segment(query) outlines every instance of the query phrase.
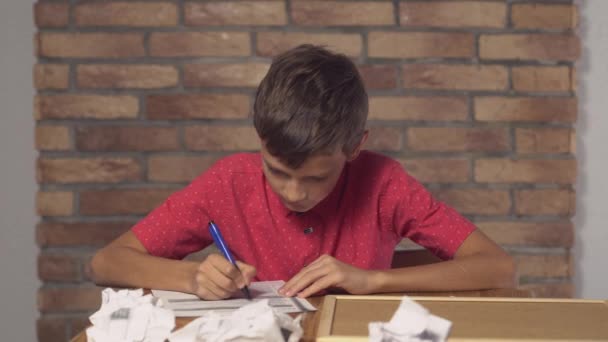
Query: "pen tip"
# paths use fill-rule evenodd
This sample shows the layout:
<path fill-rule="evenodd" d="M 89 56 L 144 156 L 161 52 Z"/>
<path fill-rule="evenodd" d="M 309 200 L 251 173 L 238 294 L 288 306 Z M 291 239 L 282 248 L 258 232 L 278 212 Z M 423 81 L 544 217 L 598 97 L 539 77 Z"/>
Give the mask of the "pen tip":
<path fill-rule="evenodd" d="M 247 299 L 250 300 L 252 299 L 248 287 L 244 287 L 243 290 L 244 293 Z"/>

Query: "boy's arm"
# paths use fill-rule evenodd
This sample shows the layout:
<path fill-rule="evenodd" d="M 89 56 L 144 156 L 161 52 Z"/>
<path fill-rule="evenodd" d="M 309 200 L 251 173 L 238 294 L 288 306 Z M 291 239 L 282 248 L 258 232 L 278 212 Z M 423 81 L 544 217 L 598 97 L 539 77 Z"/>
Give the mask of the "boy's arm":
<path fill-rule="evenodd" d="M 195 294 L 204 299 L 219 299 L 227 297 L 250 282 L 256 272 L 252 266 L 237 262 L 240 268 L 241 273 L 229 262 L 224 258 L 216 254 L 209 255 L 202 263 L 188 261 L 167 259 L 150 255 L 132 231 L 129 230 L 111 243 L 97 252 L 91 262 L 92 277 L 94 282 L 99 285 L 164 289 Z"/>
<path fill-rule="evenodd" d="M 330 287 L 339 287 L 353 294 L 364 294 L 394 292 L 438 291 L 450 291 L 513 287 L 515 283 L 515 267 L 512 258 L 497 245 L 478 230 L 471 233 L 460 247 L 452 260 L 421 266 L 416 266 L 385 270 L 364 270 L 347 264 L 327 255 L 320 257 L 287 282 L 278 292 L 284 295 L 291 296 L 308 297 L 320 291 Z"/>
<path fill-rule="evenodd" d="M 402 169 L 395 168 L 386 191 L 384 204 L 389 214 L 387 218 L 400 237 L 407 237 L 430 250 L 437 256 L 447 261 L 426 265 L 416 266 L 379 272 L 374 278 L 375 292 L 406 291 L 429 291 L 462 290 L 514 287 L 515 269 L 513 260 L 505 251 L 454 209 L 435 199 L 426 188 Z"/>
<path fill-rule="evenodd" d="M 198 265 L 196 262 L 167 259 L 150 255 L 142 244 L 130 229 L 108 245 L 97 252 L 91 261 L 92 280 L 97 284 L 104 285 L 166 289 L 170 289 L 183 292 L 192 292 L 191 283 Z"/>
<path fill-rule="evenodd" d="M 514 287 L 516 283 L 516 269 L 513 258 L 480 231 L 476 230 L 467 237 L 451 260 L 426 265 L 407 267 L 381 271 L 371 271 L 370 278 L 370 292 L 433 291 L 465 290 Z"/>
<path fill-rule="evenodd" d="M 242 273 L 225 258 L 217 254 L 211 254 L 201 262 L 181 261 L 184 257 L 209 245 L 211 238 L 204 228 L 210 220 L 208 212 L 214 209 L 210 202 L 212 193 L 223 193 L 223 182 L 219 175 L 226 174 L 225 160 L 220 160 L 186 187 L 174 193 L 128 231 L 97 252 L 91 262 L 92 278 L 94 282 L 101 285 L 152 288 L 185 292 L 194 294 L 204 299 L 217 299 L 226 298 L 250 281 L 255 275 L 255 267 L 236 261 Z"/>

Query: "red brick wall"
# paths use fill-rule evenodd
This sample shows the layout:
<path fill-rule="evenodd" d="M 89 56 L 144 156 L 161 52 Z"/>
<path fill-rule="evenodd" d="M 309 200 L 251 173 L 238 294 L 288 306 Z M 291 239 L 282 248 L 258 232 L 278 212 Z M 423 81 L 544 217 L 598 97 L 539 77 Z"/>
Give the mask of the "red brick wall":
<path fill-rule="evenodd" d="M 219 157 L 236 151 L 257 150 L 258 143 L 248 117 L 254 90 L 276 53 L 301 43 L 324 44 L 353 58 L 359 65 L 369 91 L 371 137 L 367 147 L 396 157 L 439 197 L 476 222 L 479 227 L 511 252 L 518 259 L 521 287 L 536 288 L 543 296 L 571 296 L 573 225 L 569 222 L 574 210 L 573 184 L 576 176 L 573 126 L 577 113 L 573 64 L 579 56 L 579 42 L 574 32 L 577 10 L 567 1 L 298 1 L 50 1 L 39 0 L 34 10 L 39 31 L 35 39 L 39 63 L 35 67 L 36 146 L 39 150 L 37 211 L 41 218 L 36 234 L 40 249 L 38 274 L 43 283 L 38 295 L 41 315 L 38 326 L 40 340 L 63 340 L 81 330 L 89 312 L 99 305 L 99 289 L 90 284 L 86 264 L 95 249 L 117 236 L 176 189 L 184 185 Z"/>

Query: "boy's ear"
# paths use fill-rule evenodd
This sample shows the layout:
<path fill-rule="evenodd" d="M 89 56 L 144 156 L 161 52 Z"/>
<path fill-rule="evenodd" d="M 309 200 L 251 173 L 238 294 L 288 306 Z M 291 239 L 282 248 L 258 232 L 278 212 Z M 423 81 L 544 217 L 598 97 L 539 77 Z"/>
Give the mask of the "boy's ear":
<path fill-rule="evenodd" d="M 369 130 L 365 130 L 359 143 L 347 158 L 347 161 L 351 161 L 357 158 L 362 149 L 364 144 L 368 138 Z"/>

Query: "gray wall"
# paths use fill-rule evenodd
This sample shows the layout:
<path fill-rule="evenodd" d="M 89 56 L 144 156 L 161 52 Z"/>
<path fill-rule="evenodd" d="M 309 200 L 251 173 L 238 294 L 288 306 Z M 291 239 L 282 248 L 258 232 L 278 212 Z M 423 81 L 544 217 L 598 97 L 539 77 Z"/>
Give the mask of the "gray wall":
<path fill-rule="evenodd" d="M 39 285 L 36 273 L 36 261 L 37 249 L 34 238 L 36 220 L 34 205 L 36 185 L 35 181 L 34 164 L 36 154 L 34 149 L 32 103 L 33 90 L 31 72 L 34 61 L 32 38 L 35 31 L 32 16 L 32 0 L 0 0 L 0 45 L 2 50 L 0 54 L 0 273 L 0 339 L 4 341 L 35 341 L 35 321 L 37 317 L 36 300 L 36 291 Z"/>
<path fill-rule="evenodd" d="M 577 288 L 577 296 L 588 298 L 604 299 L 608 298 L 608 151 L 608 23 L 605 18 L 608 13 L 608 1 L 602 0 L 579 1 L 581 22 L 580 30 L 582 37 L 583 54 L 578 66 L 579 98 L 579 119 L 577 125 L 577 156 L 579 165 L 577 189 L 577 214 L 574 221 L 577 229 L 575 248 L 575 284 Z"/>

